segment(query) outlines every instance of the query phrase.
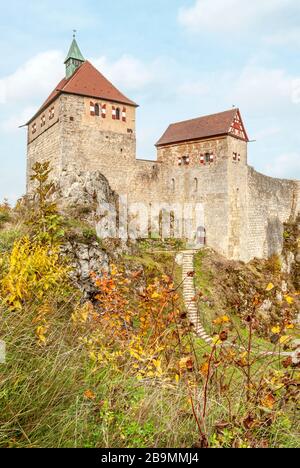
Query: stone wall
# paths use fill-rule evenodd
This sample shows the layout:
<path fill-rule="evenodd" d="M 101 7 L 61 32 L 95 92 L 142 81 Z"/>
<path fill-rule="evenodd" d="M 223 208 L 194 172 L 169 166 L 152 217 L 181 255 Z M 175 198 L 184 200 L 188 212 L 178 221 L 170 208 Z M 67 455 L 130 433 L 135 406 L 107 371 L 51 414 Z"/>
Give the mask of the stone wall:
<path fill-rule="evenodd" d="M 283 241 L 283 223 L 296 218 L 297 214 L 300 210 L 300 182 L 294 181 L 276 179 L 263 175 L 257 172 L 252 168 L 248 166 L 247 171 L 248 201 L 248 231 L 247 260 L 254 257 L 261 258 L 265 258 L 274 254 L 278 254 L 282 251 Z"/>
<path fill-rule="evenodd" d="M 52 174 L 54 178 L 58 177 L 62 170 L 61 136 L 61 131 L 62 129 L 59 121 L 55 121 L 47 130 L 43 132 L 28 145 L 27 158 L 27 174 L 26 178 L 27 192 L 30 192 L 31 188 L 30 176 L 31 174 L 33 165 L 37 162 L 50 161 L 52 169 Z"/>
<path fill-rule="evenodd" d="M 158 203 L 166 204 L 166 210 L 172 210 L 174 206 L 179 204 L 185 212 L 182 217 L 190 211 L 193 218 L 196 209 L 202 207 L 204 217 L 200 225 L 205 226 L 208 244 L 226 256 L 228 252 L 228 175 L 226 153 L 226 138 L 217 140 L 198 143 L 194 142 L 182 145 L 174 145 L 158 150 L 158 163 L 137 161 L 135 175 L 132 180 L 131 190 L 129 200 L 151 203 L 152 211 L 152 217 L 154 212 L 154 205 Z M 214 162 L 200 165 L 200 152 L 213 151 L 215 157 Z M 178 166 L 178 158 L 186 155 L 190 155 L 190 165 Z M 195 233 L 199 225 L 195 220 L 193 227 Z M 159 221 L 154 219 L 154 224 L 157 232 Z M 186 229 L 182 225 L 183 231 L 183 237 Z M 194 220 L 187 219 L 187 223 Z M 153 217 L 158 217 L 158 212 Z"/>

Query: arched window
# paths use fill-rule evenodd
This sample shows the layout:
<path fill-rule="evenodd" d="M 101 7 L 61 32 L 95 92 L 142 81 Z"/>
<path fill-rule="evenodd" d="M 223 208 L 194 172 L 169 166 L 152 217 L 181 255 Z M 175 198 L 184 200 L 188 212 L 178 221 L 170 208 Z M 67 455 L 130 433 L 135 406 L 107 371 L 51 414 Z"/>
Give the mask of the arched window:
<path fill-rule="evenodd" d="M 170 214 L 170 238 L 175 238 L 175 215 L 174 211 L 171 211 Z"/>
<path fill-rule="evenodd" d="M 198 192 L 198 180 L 196 177 L 194 180 L 194 191 L 197 192 Z"/>
<path fill-rule="evenodd" d="M 100 108 L 98 104 L 95 104 L 95 116 L 100 116 Z"/>
<path fill-rule="evenodd" d="M 159 215 L 159 237 L 162 238 L 163 238 L 163 214 L 164 214 L 163 210 L 160 210 Z"/>
<path fill-rule="evenodd" d="M 120 108 L 117 108 L 116 111 L 116 120 L 120 120 L 121 114 Z"/>
<path fill-rule="evenodd" d="M 199 226 L 197 230 L 197 244 L 201 246 L 205 246 L 206 244 L 206 230 L 204 226 Z"/>
<path fill-rule="evenodd" d="M 171 182 L 171 188 L 174 193 L 175 191 L 176 185 L 174 177 Z"/>

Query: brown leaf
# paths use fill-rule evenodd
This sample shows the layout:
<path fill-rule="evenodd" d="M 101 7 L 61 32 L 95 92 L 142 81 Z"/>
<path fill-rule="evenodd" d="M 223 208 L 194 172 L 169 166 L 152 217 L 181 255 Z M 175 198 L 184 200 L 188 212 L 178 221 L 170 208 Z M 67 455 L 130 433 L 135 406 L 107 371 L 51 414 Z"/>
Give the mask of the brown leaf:
<path fill-rule="evenodd" d="M 247 428 L 247 430 L 252 428 L 255 422 L 255 418 L 250 414 L 243 420 L 243 424 L 245 428 L 246 430 Z"/>
<path fill-rule="evenodd" d="M 290 355 L 289 357 L 282 362 L 282 364 L 284 368 L 288 368 L 288 367 L 292 366 L 293 363 L 292 358 Z"/>
<path fill-rule="evenodd" d="M 133 277 L 131 278 L 135 278 L 134 279 L 139 277 L 142 276 L 143 272 L 142 270 L 138 270 L 140 271 L 133 272 L 131 276 Z"/>
<path fill-rule="evenodd" d="M 231 426 L 231 423 L 224 421 L 219 421 L 221 422 L 217 422 L 215 426 L 215 430 L 218 432 L 220 432 L 227 428 Z"/>
<path fill-rule="evenodd" d="M 187 273 L 187 277 L 192 277 L 192 279 L 195 275 L 195 271 L 191 271 Z"/>
<path fill-rule="evenodd" d="M 192 448 L 193 449 L 205 449 L 209 448 L 209 442 L 206 436 L 204 435 L 202 435 L 198 442 L 193 445 Z"/>
<path fill-rule="evenodd" d="M 267 395 L 261 400 L 261 402 L 262 406 L 269 409 L 273 409 L 274 405 L 276 402 L 275 397 L 271 393 Z"/>
<path fill-rule="evenodd" d="M 227 341 L 228 337 L 228 332 L 226 331 L 222 331 L 219 336 L 219 339 L 223 342 Z"/>

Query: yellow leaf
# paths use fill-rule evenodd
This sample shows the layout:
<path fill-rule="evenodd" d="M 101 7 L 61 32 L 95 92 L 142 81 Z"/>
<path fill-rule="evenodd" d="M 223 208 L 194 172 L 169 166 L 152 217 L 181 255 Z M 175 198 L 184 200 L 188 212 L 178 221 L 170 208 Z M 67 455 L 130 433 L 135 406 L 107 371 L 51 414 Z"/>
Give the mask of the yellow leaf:
<path fill-rule="evenodd" d="M 212 322 L 216 325 L 220 325 L 226 323 L 230 323 L 230 320 L 228 316 L 226 315 L 222 315 L 224 316 L 219 317 L 215 320 Z"/>
<path fill-rule="evenodd" d="M 273 395 L 272 394 L 268 394 L 268 395 L 264 397 L 261 401 L 262 406 L 269 409 L 273 409 L 274 405 L 276 401 Z"/>
<path fill-rule="evenodd" d="M 180 377 L 177 373 L 175 376 L 175 379 L 176 383 L 179 383 L 180 379 Z"/>
<path fill-rule="evenodd" d="M 200 372 L 203 376 L 207 376 L 209 371 L 209 364 L 210 363 L 206 362 L 201 366 L 200 371 Z"/>
<path fill-rule="evenodd" d="M 266 289 L 267 293 L 268 292 L 274 289 L 274 287 L 275 287 L 273 283 L 269 283 Z"/>
<path fill-rule="evenodd" d="M 154 292 L 151 297 L 152 299 L 156 299 L 160 298 L 160 294 L 159 294 L 156 292 Z"/>
<path fill-rule="evenodd" d="M 214 345 L 218 345 L 223 343 L 222 342 L 219 337 L 219 335 L 217 335 L 213 337 L 212 341 Z"/>
<path fill-rule="evenodd" d="M 289 304 L 293 304 L 294 303 L 294 299 L 291 297 L 287 295 L 285 296 L 284 296 L 287 303 Z"/>
<path fill-rule="evenodd" d="M 47 327 L 45 326 L 38 326 L 36 330 L 36 334 L 39 340 L 42 344 L 44 344 L 46 343 L 46 339 L 45 334 L 47 331 Z"/>
<path fill-rule="evenodd" d="M 291 336 L 290 336 L 284 335 L 286 336 L 282 336 L 280 339 L 280 344 L 286 344 L 291 340 Z"/>
<path fill-rule="evenodd" d="M 160 359 L 154 360 L 156 359 L 153 359 L 153 363 L 156 368 L 159 369 L 161 368 L 161 361 Z"/>
<path fill-rule="evenodd" d="M 96 354 L 94 352 L 90 352 L 90 354 L 89 355 L 92 360 L 92 361 L 96 362 L 97 360 Z"/>
<path fill-rule="evenodd" d="M 294 329 L 295 327 L 295 325 L 291 323 L 289 323 L 286 325 L 286 329 Z"/>
<path fill-rule="evenodd" d="M 273 334 L 278 335 L 280 334 L 281 330 L 280 326 L 276 326 L 271 329 L 271 330 Z"/>

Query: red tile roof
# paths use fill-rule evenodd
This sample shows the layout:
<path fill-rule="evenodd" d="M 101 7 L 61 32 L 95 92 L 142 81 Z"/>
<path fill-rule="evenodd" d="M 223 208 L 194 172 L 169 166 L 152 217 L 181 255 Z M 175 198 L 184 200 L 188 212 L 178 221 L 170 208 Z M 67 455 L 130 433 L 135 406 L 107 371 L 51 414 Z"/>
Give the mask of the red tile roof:
<path fill-rule="evenodd" d="M 69 79 L 63 78 L 52 92 L 38 111 L 31 119 L 28 124 L 53 101 L 61 94 L 65 93 L 68 94 L 72 94 L 89 97 L 91 98 L 107 100 L 127 105 L 138 107 L 137 104 L 129 99 L 124 95 L 108 80 L 88 61 L 85 61 L 74 73 Z"/>
<path fill-rule="evenodd" d="M 179 143 L 185 141 L 197 140 L 229 134 L 233 123 L 237 115 L 242 123 L 242 121 L 239 110 L 235 108 L 231 110 L 198 118 L 191 120 L 171 124 L 155 146 L 162 146 L 175 143 Z M 249 141 L 245 130 L 243 124 L 242 124 L 244 131 L 246 141 Z"/>

